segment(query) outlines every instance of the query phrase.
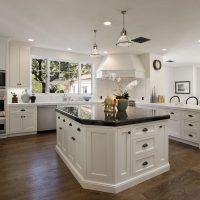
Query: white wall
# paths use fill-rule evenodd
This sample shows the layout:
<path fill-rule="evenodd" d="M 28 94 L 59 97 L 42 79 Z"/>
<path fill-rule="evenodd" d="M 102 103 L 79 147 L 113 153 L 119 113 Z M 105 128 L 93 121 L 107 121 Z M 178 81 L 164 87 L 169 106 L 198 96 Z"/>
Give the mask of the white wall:
<path fill-rule="evenodd" d="M 196 97 L 200 98 L 200 81 L 198 77 L 200 77 L 200 68 L 190 66 L 186 66 L 184 67 L 168 67 L 167 69 L 168 83 L 168 87 L 167 91 L 168 95 L 168 102 L 170 98 L 171 97 L 175 95 L 176 95 L 180 97 L 183 103 L 185 103 L 186 99 L 191 96 L 198 96 Z M 189 94 L 175 94 L 175 82 L 178 81 L 190 81 L 190 89 L 191 93 Z"/>

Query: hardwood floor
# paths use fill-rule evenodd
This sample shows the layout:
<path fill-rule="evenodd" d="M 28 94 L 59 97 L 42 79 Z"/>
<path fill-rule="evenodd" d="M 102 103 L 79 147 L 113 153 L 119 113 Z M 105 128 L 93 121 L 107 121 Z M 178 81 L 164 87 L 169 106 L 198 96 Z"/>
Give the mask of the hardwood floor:
<path fill-rule="evenodd" d="M 200 149 L 172 141 L 170 141 L 170 161 L 171 169 L 170 171 L 122 192 L 117 194 L 111 194 L 86 190 L 82 189 L 70 172 L 55 152 L 55 144 L 56 138 L 55 133 L 47 133 L 36 135 L 19 137 L 4 139 L 0 140 L 0 200 L 200 200 Z"/>

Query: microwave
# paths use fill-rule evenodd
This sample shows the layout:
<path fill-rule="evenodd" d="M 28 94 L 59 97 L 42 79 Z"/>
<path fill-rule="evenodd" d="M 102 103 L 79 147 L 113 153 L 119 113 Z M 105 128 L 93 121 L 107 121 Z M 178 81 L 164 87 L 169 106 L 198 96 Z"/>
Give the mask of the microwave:
<path fill-rule="evenodd" d="M 0 70 L 0 89 L 5 89 L 6 87 L 6 71 L 4 70 Z"/>
<path fill-rule="evenodd" d="M 5 103 L 6 105 L 5 101 L 6 103 L 5 99 L 5 95 L 0 94 L 0 117 L 5 117 L 5 105 L 6 107 Z"/>
<path fill-rule="evenodd" d="M 1 119 L 0 117 L 0 134 L 5 134 L 6 130 L 6 123 L 5 119 Z"/>

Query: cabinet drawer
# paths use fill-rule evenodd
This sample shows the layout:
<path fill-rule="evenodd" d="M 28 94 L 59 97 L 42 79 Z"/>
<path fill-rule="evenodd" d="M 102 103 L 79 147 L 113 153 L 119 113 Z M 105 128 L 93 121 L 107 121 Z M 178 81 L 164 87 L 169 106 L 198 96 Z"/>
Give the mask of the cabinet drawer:
<path fill-rule="evenodd" d="M 150 155 L 143 158 L 137 159 L 135 162 L 135 173 L 141 173 L 147 170 L 149 170 L 155 167 L 156 165 L 156 159 L 154 154 L 152 155 Z"/>
<path fill-rule="evenodd" d="M 169 112 L 168 112 L 170 116 L 171 119 L 176 118 L 176 119 L 181 118 L 182 118 L 183 114 L 183 112 L 175 110 L 169 110 Z"/>
<path fill-rule="evenodd" d="M 195 121 L 198 121 L 200 117 L 198 113 L 189 112 L 185 112 L 184 115 L 184 119 Z"/>
<path fill-rule="evenodd" d="M 195 130 L 197 130 L 199 127 L 199 122 L 186 121 L 185 119 L 184 123 L 184 127 L 188 129 Z"/>
<path fill-rule="evenodd" d="M 136 155 L 138 155 L 149 152 L 155 150 L 155 137 L 149 137 L 151 138 L 141 139 L 143 140 L 139 139 L 141 140 L 137 139 L 135 141 L 135 146 L 136 150 L 135 148 L 136 152 L 135 150 Z"/>
<path fill-rule="evenodd" d="M 20 107 L 16 106 L 18 107 L 10 107 L 9 109 L 11 114 L 12 113 L 31 113 L 35 112 L 36 108 L 36 106 L 18 106 Z"/>
<path fill-rule="evenodd" d="M 156 126 L 154 125 L 142 125 L 144 126 L 139 126 L 134 128 L 133 131 L 133 137 L 145 137 L 147 136 L 156 134 Z"/>
<path fill-rule="evenodd" d="M 199 133 L 197 131 L 195 132 L 185 130 L 183 136 L 185 139 L 193 141 L 198 141 L 198 135 Z"/>

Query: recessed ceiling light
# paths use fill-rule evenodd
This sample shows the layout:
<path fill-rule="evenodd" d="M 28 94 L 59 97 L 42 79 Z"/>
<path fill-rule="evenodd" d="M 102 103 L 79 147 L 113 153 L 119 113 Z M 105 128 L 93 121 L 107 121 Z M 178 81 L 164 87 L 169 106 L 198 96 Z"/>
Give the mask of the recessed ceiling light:
<path fill-rule="evenodd" d="M 104 25 L 109 26 L 112 24 L 110 21 L 106 21 L 105 20 Z"/>
<path fill-rule="evenodd" d="M 163 48 L 162 51 L 167 51 L 167 49 Z"/>
<path fill-rule="evenodd" d="M 73 49 L 69 48 L 66 50 L 70 51 Z"/>
<path fill-rule="evenodd" d="M 200 40 L 197 41 L 200 43 Z"/>
<path fill-rule="evenodd" d="M 28 41 L 30 42 L 34 42 L 34 39 L 29 38 Z"/>
<path fill-rule="evenodd" d="M 109 52 L 105 51 L 102 53 L 106 54 Z"/>

